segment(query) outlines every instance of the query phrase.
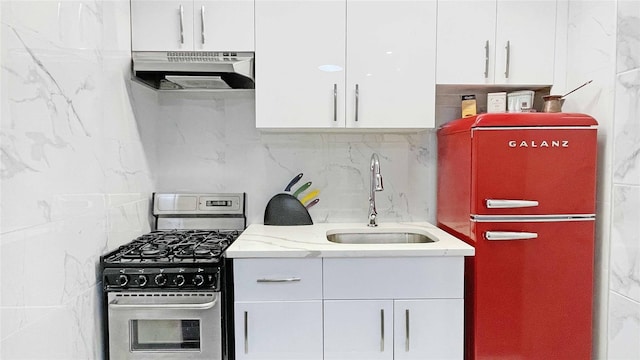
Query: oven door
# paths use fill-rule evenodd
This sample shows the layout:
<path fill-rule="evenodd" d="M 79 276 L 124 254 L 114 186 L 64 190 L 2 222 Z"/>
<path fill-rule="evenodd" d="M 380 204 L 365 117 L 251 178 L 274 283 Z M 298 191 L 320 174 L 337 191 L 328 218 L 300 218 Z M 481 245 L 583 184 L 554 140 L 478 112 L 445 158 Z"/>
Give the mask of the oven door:
<path fill-rule="evenodd" d="M 199 360 L 222 360 L 221 311 L 220 292 L 182 293 L 163 292 L 158 293 L 130 292 L 128 293 L 108 293 L 108 322 L 110 359 L 127 360 L 180 359 Z"/>

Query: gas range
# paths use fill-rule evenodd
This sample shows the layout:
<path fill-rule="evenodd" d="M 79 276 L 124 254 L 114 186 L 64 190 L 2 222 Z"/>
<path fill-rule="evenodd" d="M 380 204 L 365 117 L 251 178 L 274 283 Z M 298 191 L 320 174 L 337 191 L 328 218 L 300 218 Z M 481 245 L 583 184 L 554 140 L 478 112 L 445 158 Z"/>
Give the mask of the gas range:
<path fill-rule="evenodd" d="M 151 359 L 225 360 L 233 358 L 229 335 L 233 333 L 231 319 L 232 307 L 231 260 L 224 257 L 224 251 L 241 233 L 246 225 L 244 207 L 245 193 L 207 194 L 175 194 L 155 193 L 153 197 L 153 215 L 155 219 L 155 230 L 141 236 L 100 257 L 100 265 L 103 287 L 103 309 L 105 329 L 105 358 L 122 360 Z"/>
<path fill-rule="evenodd" d="M 141 236 L 127 244 L 104 256 L 102 260 L 104 286 L 107 291 L 118 289 L 138 290 L 147 289 L 203 289 L 220 290 L 220 268 L 224 259 L 222 255 L 224 251 L 242 232 L 238 230 L 158 230 Z"/>
<path fill-rule="evenodd" d="M 132 290 L 139 291 L 147 290 L 206 289 L 220 291 L 220 270 L 224 265 L 223 251 L 239 236 L 246 224 L 244 212 L 244 194 L 174 194 L 156 193 L 153 197 L 153 212 L 156 230 L 142 235 L 128 243 L 101 257 L 104 291 Z"/>

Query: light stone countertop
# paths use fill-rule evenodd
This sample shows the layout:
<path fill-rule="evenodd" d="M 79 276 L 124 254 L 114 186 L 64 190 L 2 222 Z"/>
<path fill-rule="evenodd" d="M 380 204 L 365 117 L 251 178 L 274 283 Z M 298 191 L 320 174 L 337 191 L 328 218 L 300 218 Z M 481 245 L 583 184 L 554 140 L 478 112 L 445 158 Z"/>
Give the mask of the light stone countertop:
<path fill-rule="evenodd" d="M 267 226 L 260 224 L 252 224 L 226 249 L 226 256 L 230 258 L 266 258 L 285 257 L 289 258 L 340 257 L 406 257 L 429 256 L 473 256 L 475 251 L 473 247 L 427 222 L 383 223 L 373 229 L 362 223 L 321 223 L 312 225 L 296 226 Z M 407 230 L 429 236 L 437 241 L 429 243 L 373 244 L 349 244 L 333 243 L 326 239 L 327 231 L 346 230 L 357 232 L 366 232 L 373 231 L 378 232 Z"/>

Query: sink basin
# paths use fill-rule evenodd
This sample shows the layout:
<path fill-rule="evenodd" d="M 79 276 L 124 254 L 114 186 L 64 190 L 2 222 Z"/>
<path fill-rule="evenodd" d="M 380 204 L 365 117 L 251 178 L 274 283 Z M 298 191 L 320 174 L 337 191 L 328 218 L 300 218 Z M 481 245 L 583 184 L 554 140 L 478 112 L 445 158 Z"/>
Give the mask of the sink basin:
<path fill-rule="evenodd" d="M 327 238 L 330 242 L 346 244 L 391 244 L 414 243 L 431 243 L 437 241 L 424 234 L 411 231 L 383 229 L 379 229 L 379 231 L 350 231 L 346 230 L 330 231 L 327 232 Z"/>

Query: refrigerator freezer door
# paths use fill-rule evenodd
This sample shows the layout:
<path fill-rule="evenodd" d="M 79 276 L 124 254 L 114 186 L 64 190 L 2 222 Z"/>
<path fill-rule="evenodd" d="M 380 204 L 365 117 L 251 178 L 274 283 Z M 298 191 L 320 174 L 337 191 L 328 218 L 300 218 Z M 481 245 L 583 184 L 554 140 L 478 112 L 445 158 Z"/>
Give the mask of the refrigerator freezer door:
<path fill-rule="evenodd" d="M 473 320 L 467 323 L 474 335 L 475 349 L 473 359 L 479 360 L 498 359 L 591 359 L 591 335 L 593 280 L 594 221 L 559 221 L 555 222 L 507 222 L 503 223 L 479 222 L 472 223 L 476 251 L 473 266 L 467 268 L 467 281 L 471 281 L 472 291 L 467 294 L 473 298 L 468 305 L 473 306 Z M 538 238 L 507 241 L 489 241 L 486 235 L 492 232 L 535 233 Z"/>
<path fill-rule="evenodd" d="M 595 127 L 528 127 L 520 128 L 508 127 L 506 128 L 476 128 L 472 130 L 471 189 L 471 215 L 562 215 L 595 214 L 595 177 L 597 140 Z"/>

